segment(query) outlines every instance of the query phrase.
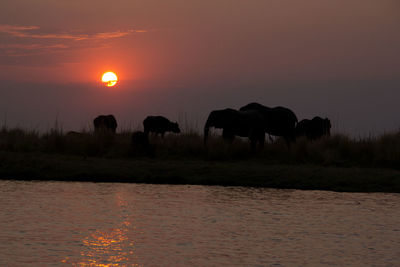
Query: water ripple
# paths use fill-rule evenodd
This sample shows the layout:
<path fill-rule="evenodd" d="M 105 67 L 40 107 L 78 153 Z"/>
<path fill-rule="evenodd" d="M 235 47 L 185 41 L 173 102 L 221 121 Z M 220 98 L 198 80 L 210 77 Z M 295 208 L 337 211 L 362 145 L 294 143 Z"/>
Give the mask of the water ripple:
<path fill-rule="evenodd" d="M 280 190 L 234 187 L 190 186 L 86 183 L 0 181 L 0 266 L 52 266 L 56 265 L 77 266 L 240 266 L 396 266 L 400 257 L 400 194 L 389 194 L 339 193 L 318 191 Z"/>

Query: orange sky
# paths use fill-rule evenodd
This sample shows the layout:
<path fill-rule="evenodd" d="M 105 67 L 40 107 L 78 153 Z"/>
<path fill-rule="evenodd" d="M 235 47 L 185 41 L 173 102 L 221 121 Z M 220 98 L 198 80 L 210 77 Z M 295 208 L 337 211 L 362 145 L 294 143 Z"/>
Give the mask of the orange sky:
<path fill-rule="evenodd" d="M 176 117 L 178 113 L 196 114 L 201 121 L 209 109 L 246 104 L 240 101 L 258 101 L 270 106 L 285 105 L 297 110 L 300 118 L 320 114 L 338 118 L 340 124 L 349 129 L 360 119 L 354 117 L 351 122 L 343 121 L 345 112 L 351 112 L 358 92 L 362 92 L 358 99 L 371 96 L 380 90 L 389 90 L 376 99 L 380 103 L 385 103 L 387 94 L 392 93 L 400 82 L 400 33 L 400 4 L 395 0 L 349 0 L 330 1 L 312 0 L 298 1 L 270 0 L 262 1 L 254 0 L 242 1 L 220 0 L 189 1 L 177 0 L 168 1 L 154 0 L 145 1 L 127 0 L 105 1 L 35 0 L 2 0 L 0 12 L 0 76 L 2 97 L 6 107 L 8 97 L 23 103 L 23 96 L 14 99 L 10 88 L 19 87 L 18 83 L 24 82 L 24 86 L 46 91 L 51 87 L 67 88 L 71 84 L 96 88 L 104 71 L 112 70 L 118 74 L 120 81 L 114 97 L 120 99 L 128 97 L 123 90 L 131 91 L 134 102 L 146 97 L 133 93 L 145 90 L 150 100 L 157 98 L 151 94 L 159 91 L 172 93 L 164 96 L 165 104 L 158 100 L 148 104 L 148 108 L 134 113 L 141 114 L 164 112 Z M 121 105 L 104 110 L 100 103 L 92 103 L 88 118 L 94 114 L 108 111 L 118 113 L 128 121 L 130 108 Z M 215 97 L 194 109 L 184 103 L 197 99 L 199 95 Z M 23 124 L 29 119 L 24 119 L 24 110 L 10 112 L 11 106 L 0 111 L 10 113 Z M 397 125 L 393 121 L 382 124 L 378 115 L 372 127 L 390 129 Z M 361 113 L 377 112 L 364 103 L 357 103 Z M 327 95 L 338 102 L 328 105 L 321 103 Z M 391 107 L 380 115 L 387 118 L 387 114 L 397 110 Z M 352 98 L 341 95 L 344 86 Z M 368 131 L 368 119 L 359 128 Z M 68 95 L 68 91 L 76 89 L 64 89 L 59 95 Z M 339 106 L 348 106 L 350 110 L 342 111 Z M 175 96 L 179 96 L 182 103 L 176 103 Z M 334 89 L 335 83 L 343 87 Z M 90 97 L 83 92 L 81 97 Z"/>

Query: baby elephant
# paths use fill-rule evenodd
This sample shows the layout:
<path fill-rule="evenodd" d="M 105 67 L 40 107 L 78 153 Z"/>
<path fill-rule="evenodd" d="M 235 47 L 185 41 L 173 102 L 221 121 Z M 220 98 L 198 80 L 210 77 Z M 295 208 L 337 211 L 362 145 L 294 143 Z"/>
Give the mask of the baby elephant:
<path fill-rule="evenodd" d="M 143 122 L 144 129 L 144 133 L 147 135 L 150 133 L 155 133 L 156 135 L 161 134 L 162 138 L 166 132 L 181 133 L 177 122 L 174 123 L 170 121 L 166 118 L 162 116 L 148 116 Z"/>
<path fill-rule="evenodd" d="M 312 119 L 313 120 L 305 119 L 303 120 L 298 123 L 296 127 L 296 136 L 298 137 L 302 136 L 306 136 L 307 139 L 311 140 L 315 140 L 320 138 L 324 136 L 330 136 L 331 123 L 329 119 L 327 118 L 324 119 L 318 116 L 317 116 Z"/>

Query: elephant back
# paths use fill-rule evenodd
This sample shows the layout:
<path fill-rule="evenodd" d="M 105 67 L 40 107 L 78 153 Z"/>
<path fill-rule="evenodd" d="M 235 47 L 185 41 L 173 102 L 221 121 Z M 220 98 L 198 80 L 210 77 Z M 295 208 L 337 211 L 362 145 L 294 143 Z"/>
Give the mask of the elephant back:
<path fill-rule="evenodd" d="M 111 115 L 100 115 L 95 118 L 93 122 L 95 131 L 98 132 L 110 132 L 115 133 L 116 131 L 117 126 L 117 122 L 114 116 L 110 114 Z"/>

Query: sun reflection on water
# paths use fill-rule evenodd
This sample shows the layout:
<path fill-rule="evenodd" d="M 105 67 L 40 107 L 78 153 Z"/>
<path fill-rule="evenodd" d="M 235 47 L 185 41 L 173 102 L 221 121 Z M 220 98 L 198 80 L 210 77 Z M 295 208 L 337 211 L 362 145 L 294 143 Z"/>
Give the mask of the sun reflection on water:
<path fill-rule="evenodd" d="M 106 230 L 97 230 L 85 237 L 82 241 L 82 248 L 80 253 L 79 262 L 73 261 L 75 260 L 69 257 L 64 258 L 61 262 L 74 266 L 87 267 L 87 266 L 94 267 L 110 267 L 133 266 L 143 266 L 139 264 L 135 264 L 135 255 L 134 242 L 127 237 L 131 227 L 129 220 L 125 220 L 120 223 L 119 227 Z M 122 199 L 121 195 L 117 194 L 116 197 L 118 209 L 124 207 L 126 203 Z"/>
<path fill-rule="evenodd" d="M 63 259 L 62 262 L 71 264 L 74 266 L 80 266 L 84 267 L 89 266 L 109 267 L 130 266 L 141 266 L 138 264 L 133 264 L 132 261 L 134 257 L 134 242 L 128 239 L 127 234 L 131 222 L 124 221 L 119 228 L 110 229 L 110 231 L 102 231 L 98 230 L 86 237 L 82 242 L 83 247 L 80 253 L 80 262 L 74 263 L 72 259 L 68 258 Z"/>

